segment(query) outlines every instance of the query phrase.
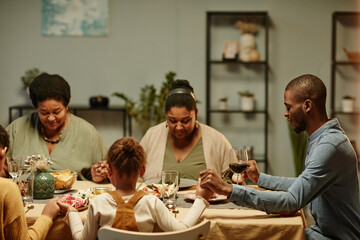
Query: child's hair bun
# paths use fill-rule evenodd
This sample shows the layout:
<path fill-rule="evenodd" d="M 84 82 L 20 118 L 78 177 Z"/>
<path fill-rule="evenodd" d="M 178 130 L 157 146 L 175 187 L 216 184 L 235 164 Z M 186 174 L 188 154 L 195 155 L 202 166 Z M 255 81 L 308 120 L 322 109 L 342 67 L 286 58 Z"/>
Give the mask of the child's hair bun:
<path fill-rule="evenodd" d="M 132 152 L 135 150 L 135 143 L 134 139 L 130 138 L 126 138 L 128 139 L 124 139 L 123 144 L 123 148 L 125 151 Z"/>
<path fill-rule="evenodd" d="M 117 170 L 119 174 L 125 174 L 129 176 L 139 174 L 140 167 L 146 164 L 145 153 L 143 147 L 134 138 L 130 137 L 125 137 L 120 139 L 119 139 L 112 144 L 108 151 L 107 158 L 106 156 L 107 162 L 110 166 L 114 166 Z"/>

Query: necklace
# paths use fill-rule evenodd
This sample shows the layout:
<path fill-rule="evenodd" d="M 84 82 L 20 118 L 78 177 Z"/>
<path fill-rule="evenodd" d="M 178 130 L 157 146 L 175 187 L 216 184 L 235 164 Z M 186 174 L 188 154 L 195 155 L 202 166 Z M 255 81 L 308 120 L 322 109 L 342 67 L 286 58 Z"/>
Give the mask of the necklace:
<path fill-rule="evenodd" d="M 44 132 L 44 128 L 43 125 L 41 125 L 41 129 L 43 137 L 43 139 L 47 142 L 51 144 L 55 144 L 59 143 L 59 142 L 61 139 L 61 131 L 59 137 L 59 138 L 55 140 L 52 140 L 46 137 Z"/>

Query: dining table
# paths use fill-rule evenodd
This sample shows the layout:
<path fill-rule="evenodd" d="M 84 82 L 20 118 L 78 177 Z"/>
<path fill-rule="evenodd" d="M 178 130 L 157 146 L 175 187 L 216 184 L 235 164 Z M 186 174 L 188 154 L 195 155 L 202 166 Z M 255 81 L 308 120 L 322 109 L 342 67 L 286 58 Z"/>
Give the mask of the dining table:
<path fill-rule="evenodd" d="M 294 214 L 287 216 L 276 214 L 266 214 L 265 212 L 249 208 L 238 206 L 226 199 L 219 198 L 211 201 L 209 207 L 203 212 L 202 219 L 210 220 L 211 226 L 206 239 L 210 240 L 241 239 L 247 240 L 254 239 L 282 239 L 305 240 L 305 235 L 304 229 L 307 227 L 303 211 L 301 210 Z M 184 218 L 189 209 L 192 205 L 192 200 L 188 197 L 195 193 L 194 187 L 181 188 L 178 192 L 177 206 L 175 216 L 180 221 Z M 54 220 L 53 225 L 49 231 L 46 239 L 56 240 L 59 239 L 63 240 L 72 239 L 70 228 L 63 220 L 64 216 L 58 215 Z M 40 215 L 45 205 L 48 200 L 35 200 L 32 204 L 28 204 L 24 207 L 27 223 L 30 227 Z M 96 183 L 89 181 L 76 181 L 68 192 L 53 195 L 60 198 L 64 194 L 75 194 L 80 190 L 91 189 L 97 187 L 114 187 L 109 183 Z M 85 222 L 87 214 L 87 210 L 79 211 L 82 221 Z M 145 183 L 138 183 L 138 189 L 142 188 L 141 184 L 145 185 Z"/>

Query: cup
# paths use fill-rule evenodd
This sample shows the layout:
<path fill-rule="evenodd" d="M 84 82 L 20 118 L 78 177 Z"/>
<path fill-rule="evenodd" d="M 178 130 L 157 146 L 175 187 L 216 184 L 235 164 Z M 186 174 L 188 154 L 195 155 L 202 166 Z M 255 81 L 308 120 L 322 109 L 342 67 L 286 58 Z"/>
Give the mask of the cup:
<path fill-rule="evenodd" d="M 177 193 L 179 185 L 179 174 L 177 171 L 171 170 L 165 170 L 167 171 L 162 171 L 162 190 L 161 195 L 162 193 L 163 202 L 168 209 L 170 210 L 170 209 L 174 210 L 176 207 Z"/>
<path fill-rule="evenodd" d="M 28 167 L 21 167 L 20 172 L 19 183 L 19 187 L 23 201 L 24 205 L 28 204 L 33 203 L 34 180 L 34 173 L 32 169 Z"/>
<path fill-rule="evenodd" d="M 7 161 L 7 167 L 9 175 L 12 177 L 14 183 L 15 181 L 15 184 L 18 180 L 19 172 L 19 163 L 16 161 L 12 159 L 8 158 Z"/>

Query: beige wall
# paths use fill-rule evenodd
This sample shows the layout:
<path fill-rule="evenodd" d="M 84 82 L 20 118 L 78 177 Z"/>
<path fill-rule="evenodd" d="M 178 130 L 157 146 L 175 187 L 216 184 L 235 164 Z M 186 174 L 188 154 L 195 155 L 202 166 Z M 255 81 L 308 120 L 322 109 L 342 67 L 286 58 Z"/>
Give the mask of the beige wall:
<path fill-rule="evenodd" d="M 310 73 L 320 76 L 330 88 L 331 13 L 335 11 L 354 11 L 359 9 L 359 0 L 305 0 L 299 1 L 277 0 L 146 0 L 110 0 L 110 33 L 108 37 L 41 37 L 41 0 L 0 0 L 0 112 L 0 124 L 7 126 L 9 106 L 26 102 L 21 86 L 20 78 L 27 69 L 37 67 L 44 71 L 60 74 L 68 80 L 72 88 L 71 104 L 87 104 L 89 96 L 100 94 L 109 96 L 115 91 L 124 91 L 137 100 L 139 88 L 147 84 L 159 86 L 166 72 L 172 70 L 178 73 L 178 77 L 190 80 L 197 96 L 203 103 L 199 105 L 200 121 L 205 122 L 205 21 L 206 11 L 268 11 L 271 21 L 269 48 L 270 76 L 269 103 L 270 116 L 269 131 L 269 156 L 271 173 L 278 175 L 293 176 L 294 174 L 286 121 L 283 117 L 283 90 L 287 82 L 293 78 L 304 73 Z M 121 123 L 117 122 L 118 115 L 104 114 L 100 116 L 89 114 L 83 117 L 94 123 L 104 137 L 108 145 L 118 138 L 122 136 Z M 110 97 L 110 104 L 122 104 L 118 98 Z"/>

